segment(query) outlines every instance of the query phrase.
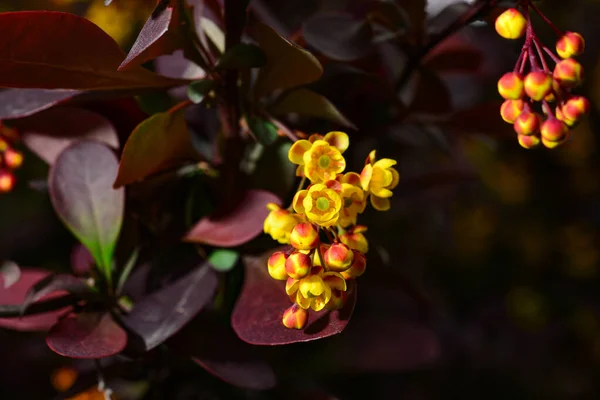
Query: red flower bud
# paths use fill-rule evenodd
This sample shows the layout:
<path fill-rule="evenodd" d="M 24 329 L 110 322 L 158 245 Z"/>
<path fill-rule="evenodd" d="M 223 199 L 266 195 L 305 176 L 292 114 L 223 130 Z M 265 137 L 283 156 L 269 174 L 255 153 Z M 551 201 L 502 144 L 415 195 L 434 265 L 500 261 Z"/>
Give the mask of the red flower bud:
<path fill-rule="evenodd" d="M 334 243 L 327 250 L 324 255 L 324 259 L 327 269 L 337 272 L 346 271 L 352 264 L 354 257 L 353 251 L 349 247 L 342 243 Z"/>
<path fill-rule="evenodd" d="M 536 101 L 540 101 L 552 92 L 552 86 L 553 80 L 551 76 L 546 73 L 542 71 L 534 71 L 536 72 L 531 72 L 525 77 L 524 84 L 524 89 L 526 94 L 531 98 Z"/>
<path fill-rule="evenodd" d="M 540 122 L 541 118 L 537 113 L 529 111 L 523 111 L 516 120 L 514 124 L 514 128 L 516 132 L 520 135 L 532 135 L 539 130 Z"/>
<path fill-rule="evenodd" d="M 1 193 L 5 193 L 9 192 L 14 188 L 16 181 L 16 180 L 13 174 L 7 171 L 0 170 L 0 191 Z"/>
<path fill-rule="evenodd" d="M 319 242 L 319 235 L 313 224 L 307 222 L 296 224 L 290 235 L 290 244 L 297 249 L 302 250 L 310 250 L 316 247 Z"/>
<path fill-rule="evenodd" d="M 557 41 L 556 48 L 557 53 L 561 58 L 565 59 L 582 54 L 585 48 L 585 42 L 583 37 L 579 33 L 573 32 L 567 32 Z"/>
<path fill-rule="evenodd" d="M 311 272 L 312 264 L 310 256 L 300 252 L 293 252 L 287 259 L 285 263 L 285 271 L 291 278 L 296 279 L 301 279 L 305 277 Z"/>
<path fill-rule="evenodd" d="M 575 60 L 571 58 L 563 60 L 556 64 L 553 74 L 554 79 L 556 79 L 563 87 L 568 88 L 572 88 L 578 86 L 582 82 L 583 78 L 583 69 L 581 65 Z"/>
<path fill-rule="evenodd" d="M 526 149 L 530 149 L 536 147 L 540 144 L 540 138 L 536 136 L 532 135 L 518 135 L 518 141 L 521 146 Z"/>
<path fill-rule="evenodd" d="M 498 16 L 495 22 L 495 28 L 498 34 L 504 38 L 509 39 L 516 39 L 522 37 L 525 32 L 527 25 L 527 21 L 523 15 L 515 8 L 508 9 Z"/>
<path fill-rule="evenodd" d="M 281 252 L 274 252 L 268 261 L 268 271 L 271 277 L 277 280 L 285 280 L 289 277 L 286 272 L 286 267 L 285 267 L 288 257 L 285 253 Z"/>
<path fill-rule="evenodd" d="M 561 121 L 554 117 L 550 117 L 545 121 L 541 124 L 540 130 L 543 141 L 559 141 L 563 139 L 568 131 L 568 127 Z"/>
<path fill-rule="evenodd" d="M 282 320 L 284 326 L 288 328 L 303 329 L 307 323 L 308 317 L 308 311 L 302 308 L 297 304 L 293 304 L 292 306 L 285 310 Z"/>
<path fill-rule="evenodd" d="M 498 91 L 501 96 L 506 99 L 510 99 L 514 100 L 519 99 L 523 97 L 525 93 L 524 89 L 524 85 L 522 77 L 518 73 L 514 72 L 508 72 L 501 77 L 498 82 Z"/>

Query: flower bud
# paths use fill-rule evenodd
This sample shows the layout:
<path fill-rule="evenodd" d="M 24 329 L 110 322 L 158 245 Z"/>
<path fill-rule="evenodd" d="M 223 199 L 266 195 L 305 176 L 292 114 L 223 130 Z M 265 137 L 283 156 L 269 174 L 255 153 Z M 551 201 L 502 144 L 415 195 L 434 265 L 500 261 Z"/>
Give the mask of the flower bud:
<path fill-rule="evenodd" d="M 567 132 L 561 140 L 555 141 L 550 141 L 542 137 L 541 141 L 544 146 L 549 149 L 553 149 L 563 144 L 569 140 L 571 135 L 570 136 L 570 132 Z"/>
<path fill-rule="evenodd" d="M 523 111 L 516 120 L 514 124 L 514 128 L 516 132 L 520 135 L 532 135 L 539 130 L 540 122 L 541 118 L 537 113 L 529 111 Z"/>
<path fill-rule="evenodd" d="M 540 144 L 540 138 L 536 136 L 532 135 L 518 135 L 518 141 L 521 146 L 526 149 L 530 149 L 536 147 Z"/>
<path fill-rule="evenodd" d="M 10 148 L 9 144 L 4 138 L 0 137 L 0 152 L 3 152 Z M 0 124 L 0 133 L 2 127 L 0 122 Z"/>
<path fill-rule="evenodd" d="M 5 193 L 9 192 L 14 188 L 16 180 L 13 174 L 9 172 L 4 170 L 0 170 L 0 193 Z"/>
<path fill-rule="evenodd" d="M 291 278 L 296 279 L 301 279 L 305 277 L 310 273 L 312 266 L 311 259 L 309 255 L 298 252 L 293 252 L 287 259 L 285 263 L 285 271 Z"/>
<path fill-rule="evenodd" d="M 531 98 L 536 101 L 540 101 L 552 92 L 552 86 L 553 80 L 551 76 L 542 71 L 534 71 L 536 72 L 531 72 L 525 77 L 524 84 L 524 89 L 526 94 Z"/>
<path fill-rule="evenodd" d="M 568 130 L 566 124 L 554 117 L 550 117 L 545 121 L 541 124 L 540 130 L 543 141 L 559 141 L 563 139 L 566 134 Z"/>
<path fill-rule="evenodd" d="M 283 209 L 278 205 L 274 203 L 270 203 L 266 205 L 270 212 L 264 222 L 263 228 L 265 233 L 269 234 L 275 240 L 283 244 L 288 244 L 290 239 L 290 235 L 295 225 L 300 222 L 300 217 L 296 214 L 294 214 L 287 210 Z"/>
<path fill-rule="evenodd" d="M 576 125 L 577 121 L 566 118 L 563 112 L 563 110 L 561 106 L 557 106 L 555 110 L 555 115 L 557 119 L 565 123 L 567 126 L 572 127 Z"/>
<path fill-rule="evenodd" d="M 523 100 L 520 99 L 516 100 L 505 100 L 500 109 L 500 113 L 504 121 L 510 123 L 514 123 L 519 115 L 523 112 L 525 104 Z"/>
<path fill-rule="evenodd" d="M 19 152 L 13 149 L 9 148 L 4 153 L 2 157 L 3 157 L 4 162 L 5 166 L 11 169 L 16 169 L 20 167 L 22 165 L 23 161 L 23 155 Z"/>
<path fill-rule="evenodd" d="M 367 226 L 356 225 L 353 229 L 340 236 L 340 241 L 351 249 L 356 250 L 364 254 L 368 252 L 369 247 L 368 242 L 366 238 L 363 233 L 367 230 Z"/>
<path fill-rule="evenodd" d="M 523 97 L 525 93 L 524 88 L 524 84 L 521 75 L 515 72 L 508 72 L 501 77 L 498 82 L 498 91 L 501 96 L 506 99 L 510 99 L 515 100 L 519 99 Z"/>
<path fill-rule="evenodd" d="M 346 245 L 342 243 L 333 243 L 330 247 L 324 254 L 324 260 L 328 269 L 334 271 L 339 272 L 347 270 L 352 264 L 354 257 L 353 251 Z"/>
<path fill-rule="evenodd" d="M 561 108 L 562 114 L 566 120 L 576 121 L 580 120 L 582 116 L 588 113 L 590 109 L 590 104 L 586 97 L 580 96 L 574 96 L 566 101 L 564 105 Z"/>
<path fill-rule="evenodd" d="M 273 279 L 280 280 L 286 280 L 288 277 L 285 266 L 288 256 L 283 252 L 274 252 L 268 260 L 268 270 L 269 274 Z"/>
<path fill-rule="evenodd" d="M 346 279 L 352 279 L 357 277 L 361 275 L 365 272 L 366 266 L 366 259 L 365 255 L 357 251 L 354 251 L 354 259 L 352 264 L 350 268 L 342 272 L 342 276 Z"/>
<path fill-rule="evenodd" d="M 303 329 L 307 323 L 308 317 L 308 311 L 302 308 L 297 304 L 293 304 L 292 306 L 285 310 L 282 320 L 284 326 L 287 328 Z"/>
<path fill-rule="evenodd" d="M 313 224 L 307 222 L 296 224 L 290 235 L 290 244 L 297 249 L 302 250 L 310 250 L 316 247 L 319 242 L 319 235 Z"/>
<path fill-rule="evenodd" d="M 553 74 L 554 79 L 556 79 L 561 85 L 566 88 L 572 88 L 578 86 L 582 82 L 583 78 L 583 69 L 580 63 L 575 60 L 571 58 L 563 60 L 556 64 Z"/>
<path fill-rule="evenodd" d="M 525 32 L 527 25 L 527 21 L 523 15 L 515 8 L 508 9 L 498 16 L 495 22 L 495 28 L 498 34 L 504 38 L 509 39 L 516 39 L 522 37 Z"/>
<path fill-rule="evenodd" d="M 585 48 L 585 42 L 583 37 L 579 33 L 573 32 L 567 32 L 557 41 L 556 48 L 556 52 L 561 58 L 565 59 L 582 54 Z"/>

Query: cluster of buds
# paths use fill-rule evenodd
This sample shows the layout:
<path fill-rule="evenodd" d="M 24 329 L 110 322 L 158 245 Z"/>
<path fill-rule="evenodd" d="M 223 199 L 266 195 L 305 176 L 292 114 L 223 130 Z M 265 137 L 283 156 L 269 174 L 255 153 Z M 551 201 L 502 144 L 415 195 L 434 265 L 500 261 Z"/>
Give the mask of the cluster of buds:
<path fill-rule="evenodd" d="M 5 193 L 9 192 L 14 188 L 16 181 L 13 171 L 21 166 L 23 162 L 23 155 L 18 151 L 13 148 L 13 144 L 18 138 L 15 130 L 4 125 L 0 122 L 0 193 Z"/>
<path fill-rule="evenodd" d="M 285 291 L 294 304 L 283 313 L 282 323 L 289 328 L 303 329 L 308 321 L 308 310 L 320 311 L 324 309 L 334 310 L 343 307 L 352 289 L 350 282 L 364 273 L 366 266 L 367 240 L 364 235 L 366 227 L 357 224 L 357 218 L 365 209 L 368 202 L 377 210 L 384 211 L 390 209 L 390 197 L 399 180 L 399 174 L 393 167 L 397 162 L 389 159 L 376 160 L 375 150 L 370 153 L 360 174 L 353 172 L 344 172 L 346 164 L 343 154 L 349 145 L 349 136 L 345 133 L 335 131 L 324 135 L 312 135 L 306 140 L 299 140 L 290 148 L 288 157 L 291 162 L 298 165 L 296 175 L 303 178 L 290 206 L 286 210 L 275 204 L 268 204 L 270 212 L 264 223 L 264 231 L 280 243 L 291 245 L 288 251 L 277 251 L 269 258 L 267 268 L 271 277 L 277 280 L 286 281 Z M 307 179 L 311 184 L 303 188 Z"/>
<path fill-rule="evenodd" d="M 573 94 L 571 90 L 581 84 L 583 77 L 583 67 L 573 57 L 581 54 L 584 50 L 585 44 L 582 36 L 575 32 L 562 32 L 529 0 L 519 1 L 522 12 L 515 8 L 508 9 L 498 16 L 495 25 L 498 34 L 507 39 L 518 39 L 525 35 L 525 40 L 513 71 L 503 75 L 498 82 L 498 92 L 506 100 L 501 107 L 501 115 L 504 121 L 513 124 L 521 146 L 529 149 L 537 146 L 541 143 L 548 148 L 555 148 L 570 139 L 570 129 L 589 111 L 590 103 L 585 97 Z M 531 24 L 530 10 L 535 12 L 557 33 L 556 53 L 544 45 L 536 35 Z M 554 64 L 554 69 L 549 68 L 549 60 Z"/>

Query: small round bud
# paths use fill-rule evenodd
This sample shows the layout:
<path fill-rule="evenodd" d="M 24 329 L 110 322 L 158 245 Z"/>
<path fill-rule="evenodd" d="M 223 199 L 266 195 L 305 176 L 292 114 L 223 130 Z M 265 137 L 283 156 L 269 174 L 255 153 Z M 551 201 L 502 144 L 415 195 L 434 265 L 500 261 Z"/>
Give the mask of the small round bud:
<path fill-rule="evenodd" d="M 571 58 L 563 60 L 556 64 L 553 74 L 554 79 L 558 81 L 560 85 L 566 88 L 572 88 L 577 86 L 582 83 L 583 77 L 583 69 L 580 63 L 575 60 Z"/>
<path fill-rule="evenodd" d="M 517 118 L 514 124 L 514 128 L 516 132 L 520 135 L 532 135 L 538 131 L 539 129 L 541 118 L 537 113 L 529 111 L 523 111 Z"/>
<path fill-rule="evenodd" d="M 540 101 L 552 92 L 552 84 L 553 80 L 551 76 L 542 71 L 536 71 L 530 73 L 525 77 L 524 84 L 524 89 L 526 94 L 531 98 L 536 101 Z"/>
<path fill-rule="evenodd" d="M 299 252 L 293 252 L 287 259 L 285 263 L 285 270 L 287 274 L 290 277 L 294 279 L 301 279 L 305 277 L 311 272 L 312 264 L 310 256 Z"/>
<path fill-rule="evenodd" d="M 0 152 L 3 152 L 9 149 L 10 145 L 9 144 L 4 138 L 0 137 Z M 0 132 L 2 127 L 0 124 Z"/>
<path fill-rule="evenodd" d="M 9 192 L 14 188 L 16 181 L 16 180 L 13 174 L 7 171 L 0 171 L 0 193 L 5 193 Z"/>
<path fill-rule="evenodd" d="M 337 272 L 346 271 L 352 264 L 354 257 L 353 251 L 349 247 L 342 243 L 333 243 L 329 248 L 324 255 L 324 259 L 327 269 Z"/>
<path fill-rule="evenodd" d="M 294 304 L 285 311 L 282 318 L 282 323 L 286 328 L 303 329 L 307 323 L 308 317 L 308 311 L 302 308 L 298 304 Z"/>
<path fill-rule="evenodd" d="M 563 112 L 563 110 L 561 106 L 557 106 L 555 109 L 555 115 L 557 119 L 565 123 L 567 126 L 572 127 L 576 125 L 578 121 L 566 118 Z"/>
<path fill-rule="evenodd" d="M 561 58 L 565 59 L 582 54 L 585 48 L 585 42 L 583 37 L 579 33 L 575 32 L 567 32 L 557 41 L 556 48 L 557 53 Z"/>
<path fill-rule="evenodd" d="M 365 255 L 357 251 L 354 251 L 354 259 L 352 264 L 350 268 L 342 272 L 342 276 L 346 279 L 352 279 L 362 275 L 365 271 L 366 267 L 366 259 Z"/>
<path fill-rule="evenodd" d="M 23 161 L 23 155 L 19 152 L 13 149 L 9 148 L 4 153 L 2 157 L 6 166 L 7 167 L 11 169 L 16 169 L 20 167 L 22 165 Z"/>
<path fill-rule="evenodd" d="M 498 34 L 504 38 L 509 39 L 516 39 L 522 37 L 525 32 L 527 25 L 527 21 L 523 15 L 515 8 L 508 9 L 498 16 L 495 22 L 495 28 Z"/>
<path fill-rule="evenodd" d="M 536 136 L 532 135 L 518 135 L 518 141 L 521 146 L 526 149 L 530 149 L 536 147 L 540 144 L 540 138 Z"/>
<path fill-rule="evenodd" d="M 522 77 L 518 73 L 514 72 L 508 72 L 501 77 L 498 82 L 498 91 L 501 96 L 506 99 L 510 99 L 515 100 L 519 99 L 523 97 L 525 93 L 524 89 L 524 85 Z"/>
<path fill-rule="evenodd" d="M 568 128 L 565 123 L 553 117 L 551 117 L 542 123 L 540 130 L 543 141 L 558 141 L 562 140 L 568 131 Z"/>
<path fill-rule="evenodd" d="M 562 114 L 566 120 L 576 121 L 580 120 L 582 116 L 589 113 L 590 108 L 590 104 L 586 97 L 580 96 L 574 96 L 567 100 L 561 108 Z"/>
<path fill-rule="evenodd" d="M 273 279 L 280 280 L 286 280 L 288 277 L 285 266 L 288 256 L 283 252 L 274 252 L 268 260 L 268 270 L 269 274 Z"/>
<path fill-rule="evenodd" d="M 296 224 L 290 235 L 290 244 L 297 249 L 302 250 L 310 250 L 316 247 L 319 242 L 319 235 L 313 224 L 306 222 Z"/>
<path fill-rule="evenodd" d="M 561 140 L 557 141 L 551 141 L 546 139 L 542 137 L 541 141 L 544 146 L 549 149 L 553 149 L 560 146 L 566 142 L 570 139 L 570 134 L 568 131 Z"/>
<path fill-rule="evenodd" d="M 523 112 L 525 104 L 523 100 L 519 99 L 517 100 L 506 100 L 502 105 L 500 111 L 501 116 L 505 122 L 514 123 L 519 115 Z"/>

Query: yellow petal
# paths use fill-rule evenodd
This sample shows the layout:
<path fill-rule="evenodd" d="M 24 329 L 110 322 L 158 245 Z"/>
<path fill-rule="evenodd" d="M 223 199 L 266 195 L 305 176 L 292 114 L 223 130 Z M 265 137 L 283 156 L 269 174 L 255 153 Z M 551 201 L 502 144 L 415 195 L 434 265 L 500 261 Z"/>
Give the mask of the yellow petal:
<path fill-rule="evenodd" d="M 322 279 L 330 288 L 345 291 L 347 290 L 347 285 L 345 280 L 341 274 L 337 272 L 328 272 L 324 273 Z"/>
<path fill-rule="evenodd" d="M 373 169 L 372 165 L 368 164 L 363 168 L 363 169 L 360 175 L 360 182 L 363 189 L 363 190 L 367 191 L 369 190 L 369 186 L 372 178 L 373 173 Z"/>
<path fill-rule="evenodd" d="M 288 278 L 286 282 L 286 288 L 285 286 L 286 294 L 290 295 L 291 296 L 298 291 L 299 284 L 298 280 L 292 278 Z"/>
<path fill-rule="evenodd" d="M 393 192 L 388 189 L 384 188 L 378 188 L 375 190 L 376 189 L 372 189 L 372 191 L 373 195 L 374 195 L 381 198 L 387 198 L 392 197 L 393 193 Z"/>
<path fill-rule="evenodd" d="M 398 172 L 396 169 L 392 168 L 389 169 L 389 170 L 392 174 L 392 181 L 388 187 L 389 189 L 393 189 L 398 185 L 400 177 Z"/>
<path fill-rule="evenodd" d="M 374 208 L 379 211 L 386 211 L 390 209 L 390 202 L 388 198 L 383 198 L 373 195 L 370 196 L 371 199 L 371 203 Z"/>
<path fill-rule="evenodd" d="M 299 289 L 299 293 L 300 293 L 305 297 L 315 297 L 321 295 L 325 291 L 327 287 L 319 276 L 313 276 L 309 276 L 305 278 L 300 281 Z"/>
<path fill-rule="evenodd" d="M 295 211 L 299 214 L 304 214 L 305 212 L 304 201 L 307 196 L 308 192 L 307 190 L 301 190 L 295 194 L 292 204 Z"/>
<path fill-rule="evenodd" d="M 332 131 L 325 135 L 324 140 L 334 147 L 338 149 L 342 154 L 349 146 L 349 138 L 347 134 L 343 132 L 339 131 Z"/>
<path fill-rule="evenodd" d="M 312 299 L 308 298 L 302 296 L 302 295 L 299 290 L 296 295 L 296 302 L 300 307 L 304 309 L 308 309 L 311 305 Z"/>
<path fill-rule="evenodd" d="M 380 160 L 376 162 L 375 161 L 374 168 L 378 168 L 387 169 L 397 164 L 397 161 L 388 158 L 384 158 Z"/>
<path fill-rule="evenodd" d="M 295 164 L 302 165 L 305 163 L 303 158 L 305 153 L 311 149 L 312 143 L 307 140 L 297 140 L 291 147 L 288 153 L 288 157 L 291 162 Z"/>

